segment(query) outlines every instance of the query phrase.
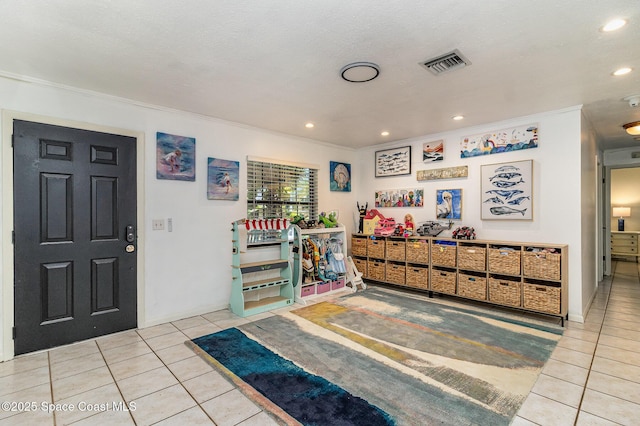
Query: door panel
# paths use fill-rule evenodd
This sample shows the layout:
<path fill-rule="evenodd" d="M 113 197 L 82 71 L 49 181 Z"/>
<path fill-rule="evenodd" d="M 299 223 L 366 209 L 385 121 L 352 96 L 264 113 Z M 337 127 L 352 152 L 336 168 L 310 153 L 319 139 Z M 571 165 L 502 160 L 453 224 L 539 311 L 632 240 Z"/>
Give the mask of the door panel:
<path fill-rule="evenodd" d="M 136 327 L 136 252 L 127 252 L 127 225 L 136 228 L 136 138 L 15 120 L 14 133 L 15 327 L 15 353 L 19 354 L 69 343 Z"/>

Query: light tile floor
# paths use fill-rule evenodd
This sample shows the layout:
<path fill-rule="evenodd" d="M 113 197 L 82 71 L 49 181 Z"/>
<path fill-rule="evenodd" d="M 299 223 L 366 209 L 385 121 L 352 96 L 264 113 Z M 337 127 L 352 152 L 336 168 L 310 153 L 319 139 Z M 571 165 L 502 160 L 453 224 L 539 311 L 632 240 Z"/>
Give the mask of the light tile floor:
<path fill-rule="evenodd" d="M 0 409 L 0 425 L 185 425 L 231 425 L 254 426 L 276 425 L 272 419 L 184 345 L 186 340 L 248 322 L 224 310 L 143 329 L 129 331 L 25 356 L 0 364 L 0 401 L 16 403 L 8 409 Z M 637 425 L 640 421 L 640 321 L 637 314 L 640 310 L 640 277 L 637 263 L 619 262 L 614 265 L 614 277 L 601 283 L 585 323 L 568 322 L 565 333 L 514 421 L 512 425 Z M 279 312 L 275 311 L 249 318 L 256 320 Z"/>

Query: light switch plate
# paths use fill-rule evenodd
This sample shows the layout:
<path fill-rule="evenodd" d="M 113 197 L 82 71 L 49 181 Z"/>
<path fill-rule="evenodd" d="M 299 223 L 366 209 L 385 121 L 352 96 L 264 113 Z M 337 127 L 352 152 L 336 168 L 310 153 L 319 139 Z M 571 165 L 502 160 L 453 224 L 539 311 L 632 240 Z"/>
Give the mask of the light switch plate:
<path fill-rule="evenodd" d="M 157 220 L 152 220 L 152 230 L 156 231 L 159 230 L 164 230 L 165 227 L 163 219 L 155 219 Z"/>

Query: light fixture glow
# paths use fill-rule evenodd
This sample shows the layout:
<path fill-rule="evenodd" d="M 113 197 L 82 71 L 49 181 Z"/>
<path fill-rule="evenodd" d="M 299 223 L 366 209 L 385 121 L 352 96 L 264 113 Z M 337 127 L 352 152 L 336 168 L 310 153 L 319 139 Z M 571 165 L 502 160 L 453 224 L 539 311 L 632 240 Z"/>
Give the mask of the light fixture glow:
<path fill-rule="evenodd" d="M 314 128 L 314 124 L 310 122 L 309 122 L 305 124 L 305 127 L 310 129 L 313 128 Z"/>
<path fill-rule="evenodd" d="M 389 136 L 390 133 L 387 131 L 382 131 L 381 134 L 381 136 Z"/>
<path fill-rule="evenodd" d="M 609 32 L 617 30 L 621 28 L 625 25 L 626 25 L 626 20 L 622 19 L 613 19 L 605 24 L 602 28 L 603 33 L 604 32 Z"/>
<path fill-rule="evenodd" d="M 623 125 L 623 127 L 628 134 L 633 136 L 637 136 L 640 135 L 640 121 L 634 121 L 636 122 L 631 122 Z"/>
<path fill-rule="evenodd" d="M 459 121 L 465 118 L 461 115 L 457 115 L 452 117 L 453 120 Z"/>
<path fill-rule="evenodd" d="M 613 211 L 612 216 L 622 218 L 626 217 L 630 217 L 630 207 L 613 207 Z"/>
<path fill-rule="evenodd" d="M 613 72 L 613 75 L 616 76 L 620 76 L 625 75 L 631 72 L 632 70 L 631 68 L 627 67 L 623 67 Z"/>

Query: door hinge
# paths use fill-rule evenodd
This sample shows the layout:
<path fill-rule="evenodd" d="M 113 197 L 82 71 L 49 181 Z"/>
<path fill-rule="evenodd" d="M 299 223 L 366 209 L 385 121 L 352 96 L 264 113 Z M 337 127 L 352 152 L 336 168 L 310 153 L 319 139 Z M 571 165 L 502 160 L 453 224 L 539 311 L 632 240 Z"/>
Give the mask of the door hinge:
<path fill-rule="evenodd" d="M 15 231 L 12 231 L 12 244 L 15 244 Z"/>
<path fill-rule="evenodd" d="M 12 134 L 11 137 L 11 145 L 12 149 L 14 147 L 15 135 Z"/>
<path fill-rule="evenodd" d="M 16 338 L 16 327 L 14 327 L 16 326 L 12 327 L 12 339 L 15 340 Z"/>

